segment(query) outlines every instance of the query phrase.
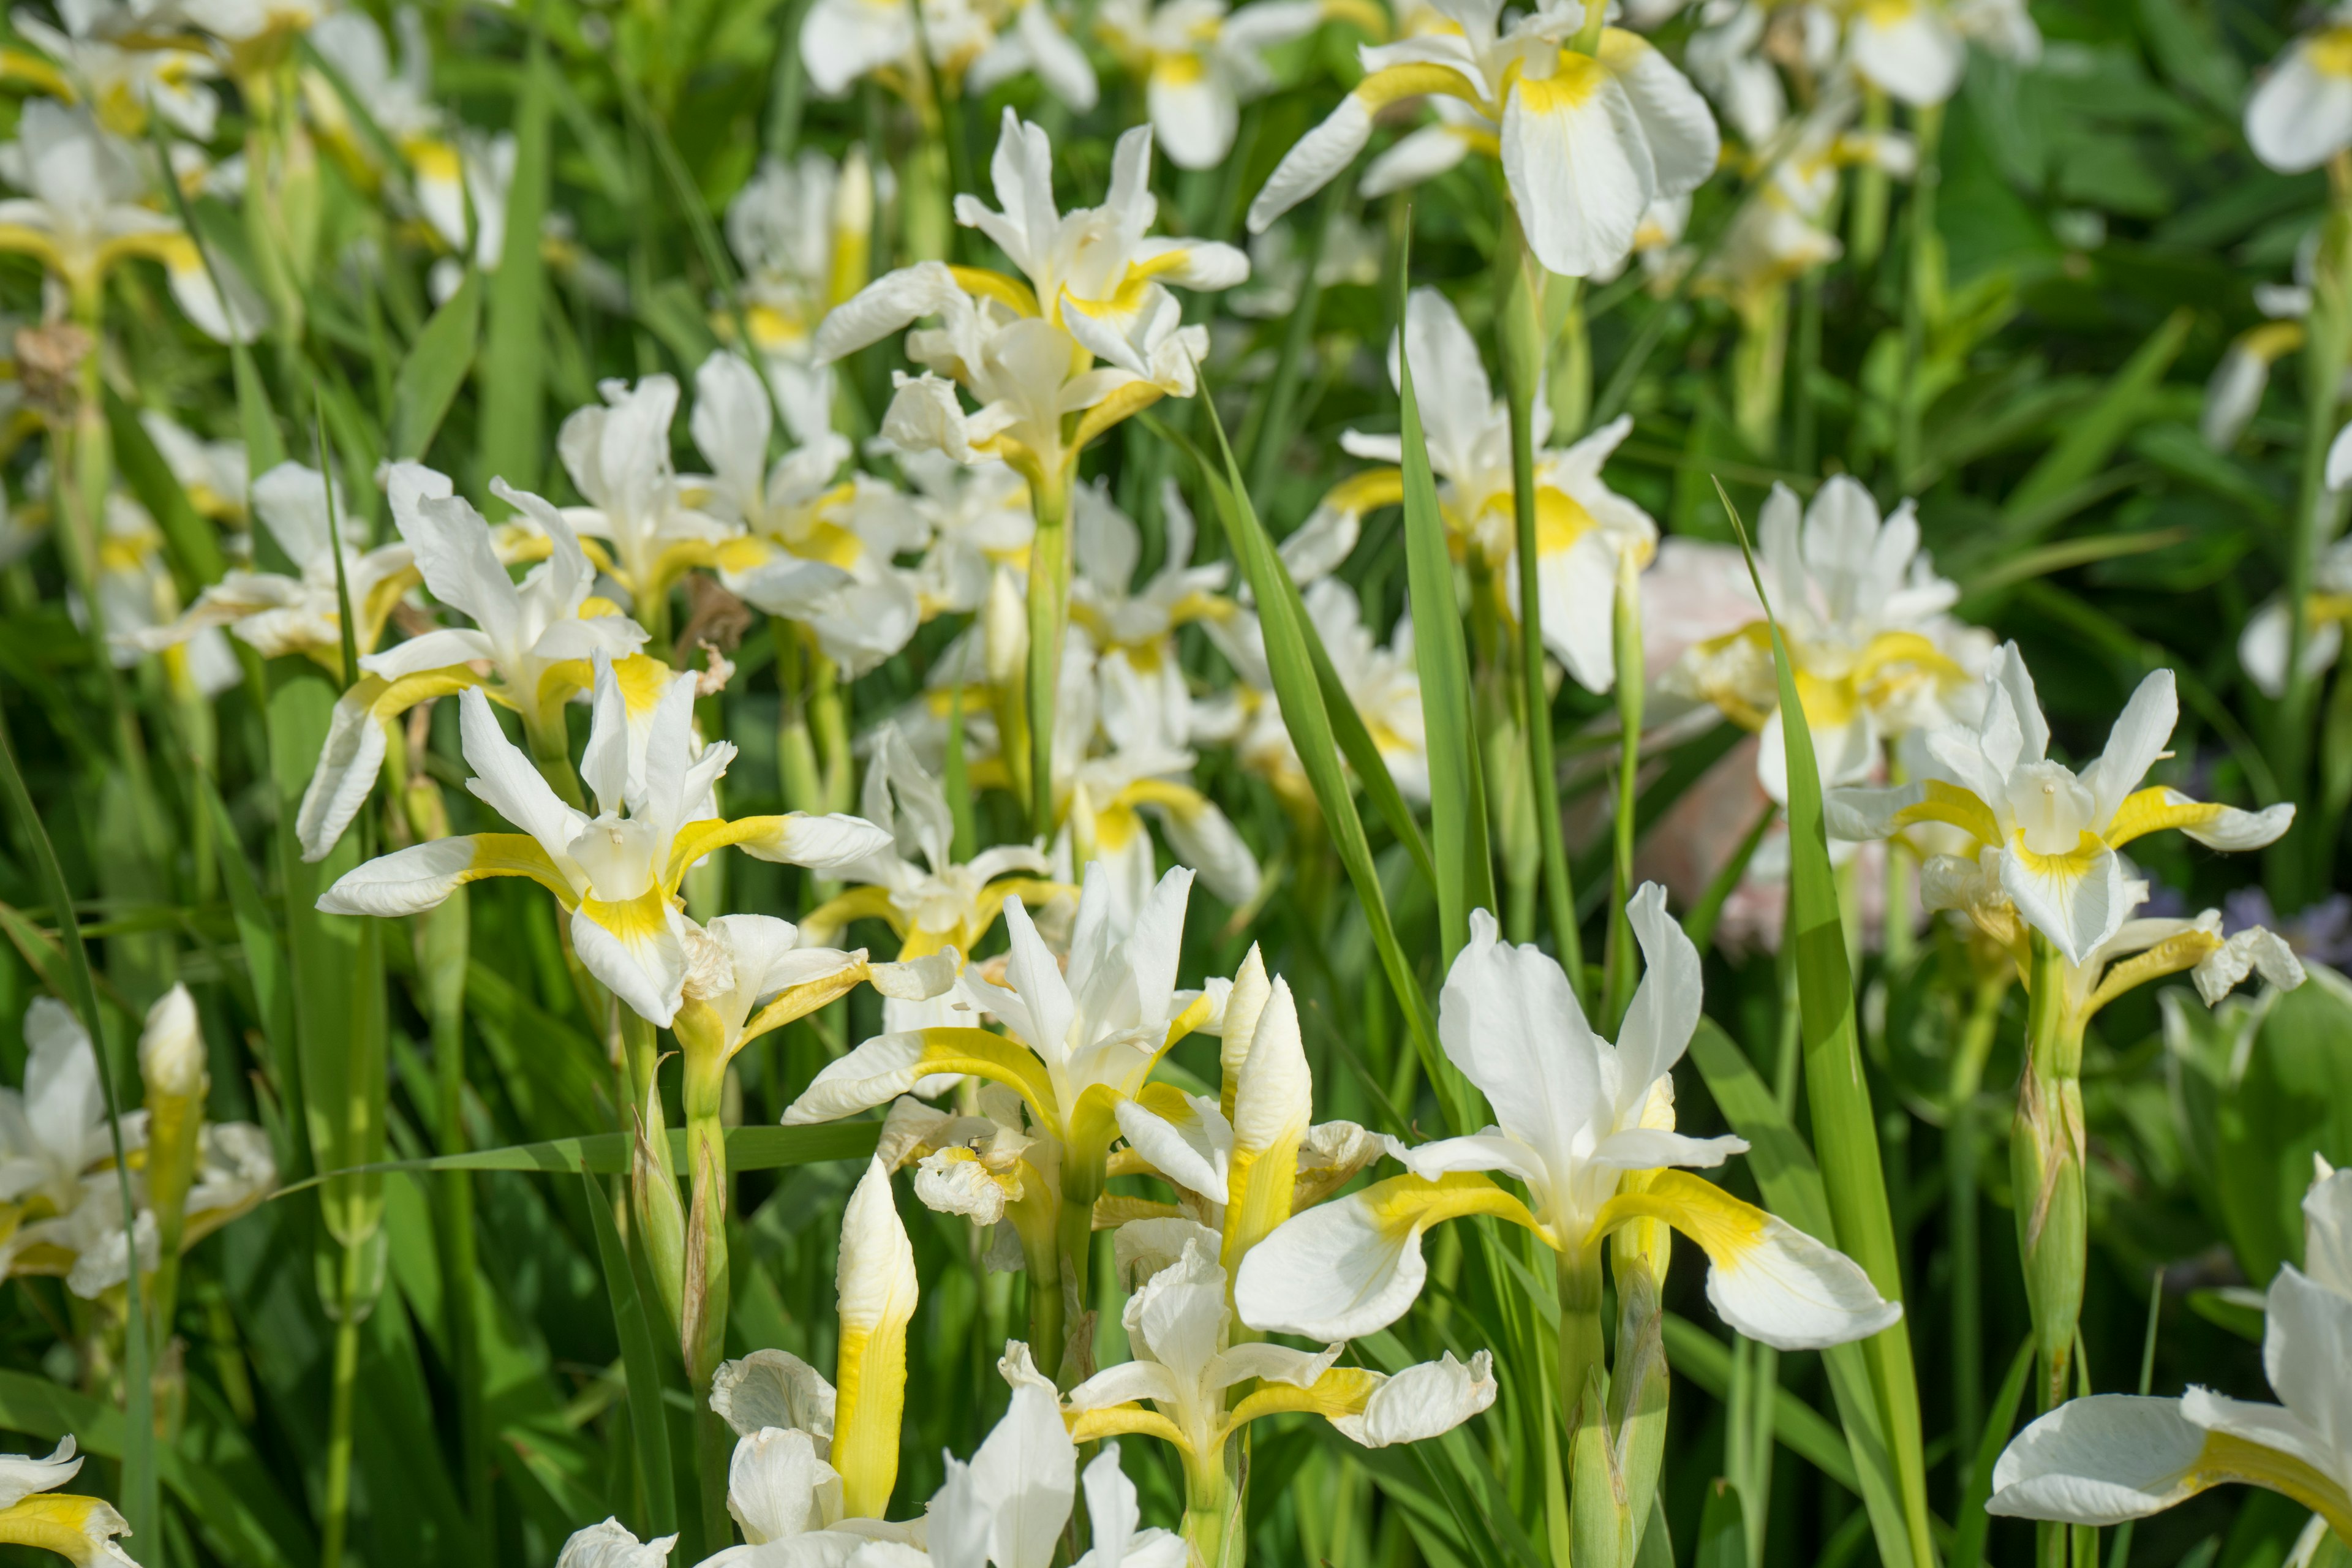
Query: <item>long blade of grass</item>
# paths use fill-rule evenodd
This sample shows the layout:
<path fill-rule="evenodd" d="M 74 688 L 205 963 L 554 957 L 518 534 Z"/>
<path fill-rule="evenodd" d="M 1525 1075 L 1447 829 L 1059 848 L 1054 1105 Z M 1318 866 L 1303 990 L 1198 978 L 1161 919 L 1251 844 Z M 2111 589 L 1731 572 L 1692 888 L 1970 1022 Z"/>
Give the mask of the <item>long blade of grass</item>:
<path fill-rule="evenodd" d="M 1307 647 L 1308 628 L 1299 595 L 1248 499 L 1221 423 L 1204 390 L 1202 404 L 1208 409 L 1222 463 L 1214 466 L 1198 447 L 1192 450 L 1255 596 L 1270 669 L 1283 717 L 1338 851 L 1360 900 L 1385 973 L 1402 1009 L 1424 1073 L 1428 1075 L 1450 1125 L 1463 1133 L 1473 1128 L 1465 1097 L 1468 1087 L 1437 1049 L 1433 1020 L 1417 976 L 1400 944 L 1364 829 L 1342 769 L 1331 717 Z"/>
<path fill-rule="evenodd" d="M 388 454 L 394 460 L 422 458 L 475 362 L 479 337 L 484 288 L 479 271 L 468 268 L 457 290 L 434 312 L 396 372 L 387 444 Z M 485 419 L 497 405 L 486 393 Z"/>
<path fill-rule="evenodd" d="M 2000 1453 L 2008 1443 L 2033 1362 L 2034 1342 L 2030 1333 L 2021 1346 L 1989 1412 L 1973 1458 L 1958 1520 L 1948 1568 L 1982 1568 L 1990 1517 L 1984 1506 L 1990 1494 L 1991 1478 Z"/>
<path fill-rule="evenodd" d="M 272 1192 L 272 1202 L 331 1179 L 404 1173 L 454 1172 L 573 1172 L 583 1168 L 598 1174 L 623 1174 L 629 1167 L 632 1134 L 609 1132 L 327 1171 Z M 803 1127 L 753 1126 L 730 1129 L 725 1133 L 730 1172 L 761 1171 L 869 1158 L 878 1140 L 880 1122 L 845 1122 Z M 674 1163 L 683 1165 L 687 1161 L 685 1130 L 668 1129 Z"/>
<path fill-rule="evenodd" d="M 551 193 L 552 70 L 544 37 L 534 20 L 514 121 L 516 157 L 499 261 L 489 291 L 487 333 L 481 355 L 481 421 L 478 458 L 482 479 L 503 478 L 520 489 L 537 489 L 541 481 L 544 421 L 542 375 L 545 356 L 542 315 L 546 281 L 540 234 Z"/>
<path fill-rule="evenodd" d="M 121 1127 L 121 1103 L 97 993 L 68 885 L 51 841 L 21 773 L 5 717 L 0 715 L 0 786 L 17 822 L 22 843 L 30 850 L 36 879 L 58 922 L 69 984 L 67 1001 L 79 1017 L 91 1043 L 104 1097 L 126 1236 L 137 1236 L 137 1211 Z M 144 1287 L 140 1268 L 126 1270 L 124 1311 L 131 1329 L 124 1336 L 125 1439 L 122 1456 L 121 1510 L 135 1535 L 154 1542 L 161 1519 L 152 1414 L 152 1357 L 153 1342 L 145 1321 Z"/>
<path fill-rule="evenodd" d="M 1742 1162 L 1757 1181 L 1769 1210 L 1820 1239 L 1834 1236 L 1830 1203 L 1811 1152 L 1748 1058 L 1714 1021 L 1702 1016 L 1687 1052 L 1729 1124 L 1751 1147 Z M 1915 1568 L 1895 1469 L 1888 1450 L 1871 1377 L 1859 1347 L 1848 1343 L 1822 1352 L 1853 1462 L 1853 1472 L 1886 1568 Z"/>
<path fill-rule="evenodd" d="M 1449 966 L 1467 939 L 1469 910 L 1496 908 L 1486 805 L 1465 635 L 1456 606 L 1454 574 L 1423 432 L 1412 366 L 1399 345 L 1403 489 L 1402 506 L 1409 592 L 1431 784 L 1432 826 L 1443 964 Z"/>
<path fill-rule="evenodd" d="M 1751 581 L 1766 612 L 1774 650 L 1787 761 L 1790 883 L 1790 930 L 1784 939 L 1797 978 L 1806 1087 L 1833 1231 L 1829 1239 L 1861 1265 L 1884 1300 L 1899 1302 L 1905 1299 L 1900 1261 L 1871 1099 L 1861 1058 L 1854 996 L 1835 879 L 1828 853 L 1820 773 L 1790 657 L 1756 565 L 1745 525 L 1718 482 L 1717 490 L 1748 559 Z M 1862 1342 L 1899 1486 L 1911 1560 L 1921 1568 L 1935 1562 L 1929 1529 L 1918 1397 L 1907 1319 Z"/>
<path fill-rule="evenodd" d="M 673 1533 L 676 1527 L 676 1507 L 664 1394 L 655 1341 L 630 1259 L 613 1217 L 613 1199 L 583 1165 L 579 1171 L 595 1231 L 599 1255 L 622 1351 L 636 1468 L 644 1506 L 639 1532 L 644 1539 Z"/>

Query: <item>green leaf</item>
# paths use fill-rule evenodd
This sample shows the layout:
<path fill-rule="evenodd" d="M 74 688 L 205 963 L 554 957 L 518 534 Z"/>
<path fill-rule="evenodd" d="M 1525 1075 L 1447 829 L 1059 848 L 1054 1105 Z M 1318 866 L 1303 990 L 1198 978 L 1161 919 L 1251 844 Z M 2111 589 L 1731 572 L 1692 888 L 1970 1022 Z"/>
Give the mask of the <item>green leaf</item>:
<path fill-rule="evenodd" d="M 1974 1456 L 1959 1511 L 1948 1568 L 1981 1568 L 1990 1518 L 1984 1506 L 1990 1494 L 1992 1474 L 2000 1452 L 2008 1443 L 2033 1361 L 2034 1339 L 2030 1333 L 2022 1342 L 1989 1412 Z"/>
<path fill-rule="evenodd" d="M 516 162 L 509 195 L 503 246 L 489 293 L 488 328 L 482 355 L 479 465 L 482 479 L 502 478 L 520 489 L 539 488 L 544 442 L 542 313 L 546 283 L 541 233 L 551 186 L 552 75 L 544 37 L 534 28 L 515 113 Z M 432 334 L 430 322 L 419 343 Z"/>
<path fill-rule="evenodd" d="M 1769 1211 L 1820 1239 L 1834 1239 L 1830 1204 L 1811 1152 L 1746 1055 L 1713 1020 L 1702 1016 L 1687 1052 L 1729 1124 L 1750 1146 L 1742 1162 L 1756 1180 Z M 1910 1568 L 1915 1562 L 1906 1524 L 1898 1478 L 1883 1436 L 1884 1427 L 1871 1374 L 1859 1346 L 1847 1343 L 1822 1352 L 1853 1462 L 1852 1472 L 1887 1568 Z"/>
<path fill-rule="evenodd" d="M 1784 946 L 1796 973 L 1805 1082 L 1832 1231 L 1823 1237 L 1859 1263 L 1885 1300 L 1900 1303 L 1905 1293 L 1873 1107 L 1861 1058 L 1853 977 L 1849 969 L 1836 881 L 1828 853 L 1820 773 L 1790 656 L 1757 568 L 1743 521 L 1723 494 L 1771 630 L 1786 753 L 1790 867 L 1789 911 Z M 1860 1342 L 1899 1486 L 1910 1562 L 1921 1568 L 1933 1564 L 1917 1389 L 1906 1319 Z M 1882 1557 L 1892 1563 L 1897 1546 L 1881 1530 L 1878 1542 Z"/>
<path fill-rule="evenodd" d="M 272 1201 L 332 1179 L 404 1173 L 467 1171 L 567 1173 L 583 1169 L 598 1174 L 622 1173 L 629 1170 L 630 1134 L 610 1132 L 406 1160 L 382 1162 L 362 1167 L 328 1171 L 272 1193 Z M 756 1126 L 730 1129 L 725 1135 L 729 1171 L 740 1173 L 869 1158 L 877 1144 L 880 1122 L 838 1122 L 810 1126 Z M 668 1130 L 674 1165 L 686 1163 L 686 1131 L 680 1128 Z"/>
<path fill-rule="evenodd" d="M 1255 596 L 1269 668 L 1286 728 L 1340 857 L 1360 900 L 1384 973 L 1404 1015 L 1417 1054 L 1452 1126 L 1462 1133 L 1473 1129 L 1463 1098 L 1467 1087 L 1438 1050 L 1427 998 L 1399 942 L 1374 859 L 1341 764 L 1333 726 L 1308 647 L 1311 633 L 1297 590 L 1254 510 L 1212 401 L 1202 398 L 1216 436 L 1223 471 L 1187 442 Z"/>
<path fill-rule="evenodd" d="M 637 1476 L 644 1502 L 638 1534 L 646 1539 L 671 1533 L 676 1528 L 676 1506 L 664 1394 L 656 1343 L 632 1263 L 613 1218 L 613 1199 L 584 1166 L 578 1167 L 597 1239 L 598 1252 L 622 1349 Z"/>
<path fill-rule="evenodd" d="M 1748 1568 L 1747 1533 L 1739 1492 L 1727 1481 L 1719 1478 L 1711 1483 L 1702 1511 L 1694 1568 Z"/>
<path fill-rule="evenodd" d="M 1399 355 L 1402 432 L 1403 511 L 1409 591 L 1431 784 L 1431 814 L 1443 964 L 1449 966 L 1467 939 L 1470 910 L 1496 908 L 1466 646 L 1455 598 L 1454 574 L 1425 441 L 1409 355 Z"/>
<path fill-rule="evenodd" d="M 393 460 L 422 458 L 475 362 L 482 308 L 483 284 L 479 271 L 468 268 L 457 290 L 433 313 L 398 369 L 386 447 Z"/>

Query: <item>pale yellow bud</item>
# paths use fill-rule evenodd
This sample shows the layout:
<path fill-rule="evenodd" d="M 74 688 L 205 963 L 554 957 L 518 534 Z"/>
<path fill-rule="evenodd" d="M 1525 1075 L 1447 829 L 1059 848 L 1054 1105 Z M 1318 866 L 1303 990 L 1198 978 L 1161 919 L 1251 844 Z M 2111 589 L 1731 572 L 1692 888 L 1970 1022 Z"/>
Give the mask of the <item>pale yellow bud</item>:
<path fill-rule="evenodd" d="M 151 1096 L 186 1100 L 203 1095 L 206 1085 L 206 1054 L 194 1002 L 184 986 L 176 984 L 150 1008 L 138 1046 L 141 1071 Z"/>

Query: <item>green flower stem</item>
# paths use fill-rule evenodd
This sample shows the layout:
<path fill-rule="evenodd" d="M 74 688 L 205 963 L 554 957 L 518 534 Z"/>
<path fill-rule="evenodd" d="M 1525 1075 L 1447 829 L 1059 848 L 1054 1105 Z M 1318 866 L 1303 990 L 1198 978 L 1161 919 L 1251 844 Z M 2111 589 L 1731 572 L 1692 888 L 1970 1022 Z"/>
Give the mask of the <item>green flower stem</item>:
<path fill-rule="evenodd" d="M 1083 1321 L 1092 1277 L 1094 1206 L 1105 1185 L 1106 1147 L 1096 1151 L 1090 1162 L 1066 1147 L 1057 1235 L 1061 1331 L 1053 1343 L 1033 1346 L 1033 1354 L 1041 1372 L 1055 1380 L 1065 1392 L 1076 1384 L 1091 1356 L 1067 1354 L 1069 1334 Z M 1032 1279 L 1033 1320 L 1038 1315 L 1034 1295 L 1052 1288 L 1052 1280 Z"/>
<path fill-rule="evenodd" d="M 775 656 L 780 700 L 778 742 L 779 767 L 785 805 L 788 810 L 815 811 L 823 797 L 821 773 L 806 710 L 802 634 L 797 625 L 782 617 L 771 617 L 770 631 Z"/>
<path fill-rule="evenodd" d="M 1045 483 L 1031 480 L 1036 523 L 1031 553 L 1027 589 L 1028 631 L 1027 676 L 1030 734 L 1029 788 L 1032 833 L 1050 841 L 1055 826 L 1053 769 L 1055 707 L 1062 640 L 1066 620 L 1069 586 L 1068 485 L 1066 475 L 1056 474 Z"/>
<path fill-rule="evenodd" d="M 1989 977 L 1979 981 L 1956 1050 L 1947 1101 L 1945 1149 L 1953 1295 L 1952 1363 L 1955 1429 L 1966 1442 L 1983 1424 L 1983 1338 L 1979 1208 L 1981 1139 L 1977 1097 L 2011 976 L 2005 958 Z M 1964 1500 L 1969 1486 L 1963 1458 L 1957 1489 Z"/>
<path fill-rule="evenodd" d="M 1761 458 L 1771 459 L 1780 450 L 1779 431 L 1789 336 L 1789 288 L 1783 283 L 1762 288 L 1742 299 L 1738 313 L 1741 325 L 1732 359 L 1732 387 L 1735 426 L 1751 451 Z"/>
<path fill-rule="evenodd" d="M 734 1438 L 727 1422 L 709 1407 L 709 1385 L 723 1356 L 731 1286 L 726 1224 L 730 1183 L 720 1112 L 727 1064 L 723 1043 L 690 1025 L 687 1012 L 680 1013 L 678 1037 L 683 1051 L 682 1099 L 692 1195 L 682 1286 L 681 1342 L 693 1399 L 698 1476 L 706 1552 L 719 1552 L 732 1542 L 726 1489 Z"/>
<path fill-rule="evenodd" d="M 1180 1531 L 1201 1568 L 1243 1568 L 1246 1555 L 1246 1535 L 1242 1503 L 1246 1465 L 1243 1435 L 1236 1433 L 1214 1453 L 1185 1458 L 1185 1509 Z"/>
<path fill-rule="evenodd" d="M 557 795 L 574 809 L 585 811 L 588 805 L 572 761 L 568 726 L 563 707 L 542 711 L 527 710 L 524 716 L 525 736 L 535 767 Z"/>
<path fill-rule="evenodd" d="M 1641 738 L 1643 721 L 1644 681 L 1639 565 L 1631 553 L 1621 553 L 1618 563 L 1613 626 L 1614 691 L 1621 738 L 1616 802 L 1612 820 L 1613 849 L 1613 891 L 1606 960 L 1608 996 L 1604 1013 L 1607 1032 L 1612 1038 L 1630 1002 L 1637 978 L 1636 953 L 1625 908 L 1633 891 Z"/>
<path fill-rule="evenodd" d="M 2064 1005 L 2065 962 L 2047 937 L 2032 932 L 2026 1062 L 2011 1137 L 2012 1180 L 2020 1247 L 2041 1373 L 2041 1407 L 2048 1411 L 2063 1400 L 2083 1294 L 2087 1240 L 2084 1171 L 2084 1134 L 2081 1090 L 2082 1021 Z"/>
<path fill-rule="evenodd" d="M 488 1430 L 484 1407 L 476 1289 L 478 1253 L 472 1176 L 454 1170 L 439 1179 L 446 1310 L 453 1377 L 457 1393 L 464 1493 L 477 1535 L 478 1562 L 490 1562 L 495 1540 Z M 465 1124 L 465 995 L 470 934 L 468 892 L 461 888 L 418 921 L 416 942 L 436 1068 L 440 1113 L 440 1151 L 448 1156 L 464 1152 L 471 1146 Z"/>
<path fill-rule="evenodd" d="M 1859 268 L 1874 267 L 1884 248 L 1889 205 L 1889 184 L 1886 170 L 1874 163 L 1864 163 L 1856 170 L 1848 244 L 1852 259 Z M 1892 127 L 1892 106 L 1885 92 L 1866 83 L 1864 89 L 1864 130 L 1866 135 L 1884 136 Z"/>
<path fill-rule="evenodd" d="M 1601 1252 L 1597 1244 L 1574 1254 L 1561 1252 L 1557 1255 L 1559 1323 L 1558 1388 L 1561 1409 L 1562 1429 L 1572 1437 L 1580 1421 L 1599 1419 L 1602 1412 L 1579 1409 L 1591 1373 L 1601 1372 L 1605 1382 Z"/>
<path fill-rule="evenodd" d="M 1564 843 L 1545 664 L 1539 587 L 1533 408 L 1546 365 L 1542 293 L 1547 287 L 1575 290 L 1578 279 L 1549 279 L 1527 247 L 1513 217 L 1502 250 L 1506 267 L 1504 310 L 1499 332 L 1510 418 L 1517 576 L 1518 658 L 1525 751 L 1542 866 L 1545 899 L 1557 953 L 1580 995 L 1582 966 L 1580 934 Z"/>
<path fill-rule="evenodd" d="M 347 1244 L 342 1247 L 337 1317 L 332 1360 L 331 1411 L 325 1470 L 320 1560 L 321 1568 L 341 1568 L 347 1538 L 353 1419 L 361 1325 L 365 1311 L 362 1282 L 363 1246 Z"/>
<path fill-rule="evenodd" d="M 624 1111 L 625 1124 L 636 1136 L 631 1166 L 632 1210 L 652 1282 L 674 1332 L 681 1330 L 685 1317 L 683 1285 L 688 1241 L 685 1212 L 680 1204 L 663 1107 L 656 1083 L 658 1058 L 655 1026 L 625 1005 L 614 1001 L 630 1100 Z"/>

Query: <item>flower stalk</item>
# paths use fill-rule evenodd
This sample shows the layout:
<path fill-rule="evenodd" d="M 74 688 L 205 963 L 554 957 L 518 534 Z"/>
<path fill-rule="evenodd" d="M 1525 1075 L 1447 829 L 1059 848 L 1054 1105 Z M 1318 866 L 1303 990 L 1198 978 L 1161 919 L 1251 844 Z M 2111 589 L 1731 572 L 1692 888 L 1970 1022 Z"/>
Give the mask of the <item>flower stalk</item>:
<path fill-rule="evenodd" d="M 2034 1330 L 2042 1408 L 2053 1409 L 2065 1398 L 2076 1325 L 2081 1310 L 2087 1241 L 2084 1173 L 2084 1131 L 2080 1079 L 2084 1017 L 2066 1005 L 2065 962 L 2050 937 L 2032 931 L 2025 1067 L 2011 1141 L 2020 1249 Z"/>
<path fill-rule="evenodd" d="M 1562 833 L 1549 697 L 1541 601 L 1534 410 L 1547 363 L 1544 326 L 1547 287 L 1577 292 L 1580 279 L 1550 279 L 1528 247 L 1516 217 L 1507 214 L 1505 241 L 1499 251 L 1506 272 L 1499 337 L 1509 418 L 1517 585 L 1518 657 L 1524 752 L 1541 863 L 1546 908 L 1556 947 L 1575 984 L 1581 985 L 1580 943 Z"/>

